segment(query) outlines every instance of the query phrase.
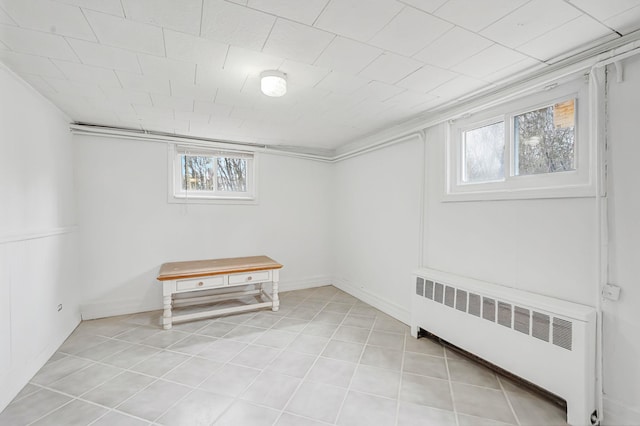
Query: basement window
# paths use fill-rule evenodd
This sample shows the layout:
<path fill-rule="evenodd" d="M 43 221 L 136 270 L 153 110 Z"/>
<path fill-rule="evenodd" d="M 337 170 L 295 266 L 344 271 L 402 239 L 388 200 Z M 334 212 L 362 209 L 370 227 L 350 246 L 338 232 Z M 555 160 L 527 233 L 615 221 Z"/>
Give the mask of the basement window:
<path fill-rule="evenodd" d="M 587 85 L 581 81 L 574 81 L 551 91 L 537 94 L 450 123 L 447 145 L 447 180 L 443 201 L 487 200 L 532 198 L 580 197 L 594 195 L 593 164 L 587 128 L 586 108 L 579 110 L 578 106 L 587 104 Z"/>
<path fill-rule="evenodd" d="M 255 200 L 255 154 L 250 152 L 232 151 L 225 151 L 198 147 L 178 146 L 170 146 L 170 168 L 172 195 L 174 202 L 228 201 L 245 202 Z"/>

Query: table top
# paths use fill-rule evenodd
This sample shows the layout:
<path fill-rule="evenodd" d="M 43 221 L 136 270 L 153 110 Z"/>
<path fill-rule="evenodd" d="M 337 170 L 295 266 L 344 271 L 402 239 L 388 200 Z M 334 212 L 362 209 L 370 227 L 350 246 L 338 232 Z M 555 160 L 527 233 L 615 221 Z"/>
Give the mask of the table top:
<path fill-rule="evenodd" d="M 165 263 L 161 266 L 157 280 L 161 281 L 179 279 L 192 278 L 225 274 L 278 269 L 282 268 L 283 266 L 267 256 L 254 256 L 250 257 L 244 257 L 202 260 Z"/>

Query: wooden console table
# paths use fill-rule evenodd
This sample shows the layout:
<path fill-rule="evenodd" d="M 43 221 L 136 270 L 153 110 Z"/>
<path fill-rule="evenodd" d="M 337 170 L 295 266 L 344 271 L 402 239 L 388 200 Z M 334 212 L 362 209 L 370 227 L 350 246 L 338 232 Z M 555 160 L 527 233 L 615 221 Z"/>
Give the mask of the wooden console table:
<path fill-rule="evenodd" d="M 278 288 L 279 270 L 284 266 L 265 256 L 234 258 L 190 261 L 166 263 L 161 266 L 157 280 L 163 284 L 163 303 L 164 309 L 162 325 L 164 329 L 171 329 L 173 322 L 190 320 L 258 309 L 270 306 L 274 312 L 279 310 Z M 224 308 L 213 308 L 209 310 L 178 315 L 172 315 L 172 306 L 204 304 L 241 297 L 255 295 L 270 301 Z M 251 284 L 257 284 L 256 289 L 216 294 L 197 294 L 209 290 L 223 289 L 230 287 L 245 286 Z M 174 294 L 194 292 L 193 297 L 183 297 L 174 300 Z M 272 291 L 269 295 L 263 288 L 263 283 L 272 283 Z"/>

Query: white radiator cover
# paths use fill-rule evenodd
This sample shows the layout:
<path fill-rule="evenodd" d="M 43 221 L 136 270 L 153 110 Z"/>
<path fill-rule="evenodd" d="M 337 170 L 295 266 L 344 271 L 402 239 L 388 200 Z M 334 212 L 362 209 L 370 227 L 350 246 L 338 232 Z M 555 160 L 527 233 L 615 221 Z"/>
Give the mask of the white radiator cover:
<path fill-rule="evenodd" d="M 430 269 L 420 269 L 415 272 L 416 283 L 412 298 L 411 333 L 416 338 L 419 327 L 497 366 L 531 382 L 566 400 L 567 404 L 567 422 L 571 425 L 591 425 L 590 415 L 596 410 L 595 385 L 596 313 L 595 308 Z"/>

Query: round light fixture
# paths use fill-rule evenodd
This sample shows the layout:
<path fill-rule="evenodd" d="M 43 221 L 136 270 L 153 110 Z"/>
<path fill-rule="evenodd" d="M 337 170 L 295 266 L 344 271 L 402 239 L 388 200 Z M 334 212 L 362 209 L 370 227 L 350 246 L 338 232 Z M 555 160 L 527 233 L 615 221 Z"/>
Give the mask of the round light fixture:
<path fill-rule="evenodd" d="M 286 92 L 287 88 L 286 81 L 286 74 L 282 72 L 274 70 L 269 70 L 261 73 L 261 91 L 266 95 L 272 97 L 278 97 L 283 96 Z"/>

